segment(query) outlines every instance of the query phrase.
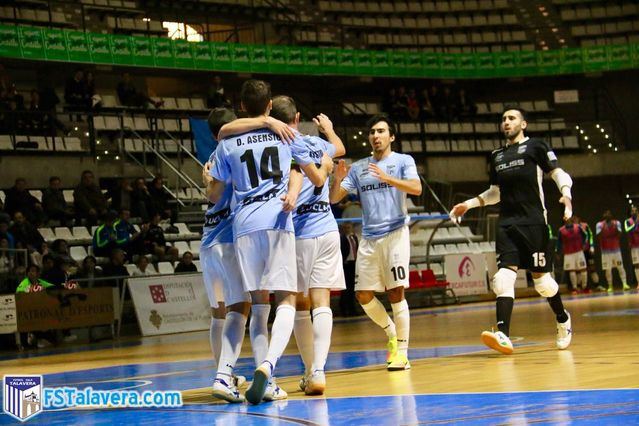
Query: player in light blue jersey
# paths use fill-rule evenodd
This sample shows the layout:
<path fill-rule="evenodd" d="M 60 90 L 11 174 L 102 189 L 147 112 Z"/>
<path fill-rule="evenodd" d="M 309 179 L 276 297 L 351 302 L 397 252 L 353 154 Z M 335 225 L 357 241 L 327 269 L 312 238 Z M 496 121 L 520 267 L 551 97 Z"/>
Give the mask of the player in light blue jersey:
<path fill-rule="evenodd" d="M 330 203 L 337 203 L 349 192 L 358 194 L 362 205 L 363 217 L 363 237 L 358 249 L 356 264 L 357 281 L 355 287 L 357 299 L 369 317 L 386 332 L 388 339 L 387 367 L 389 371 L 410 369 L 410 365 L 407 356 L 410 322 L 409 308 L 404 296 L 404 288 L 409 286 L 408 276 L 410 256 L 410 243 L 408 227 L 409 218 L 406 203 L 407 194 L 420 195 L 422 190 L 421 184 L 413 157 L 391 151 L 391 144 L 395 139 L 395 124 L 387 117 L 379 114 L 369 121 L 369 142 L 373 149 L 373 156 L 355 162 L 348 171 L 344 161 L 340 161 L 335 171 L 335 178 L 330 190 Z M 382 303 L 376 298 L 374 293 L 385 291 L 392 306 L 394 321 L 389 317 Z"/>
<path fill-rule="evenodd" d="M 299 350 L 306 369 L 304 376 L 300 382 L 300 387 L 308 395 L 319 395 L 324 393 L 326 385 L 324 370 L 330 345 L 333 315 L 330 306 L 330 291 L 345 289 L 338 228 L 330 207 L 328 181 L 321 186 L 316 186 L 294 166 L 291 171 L 291 179 L 303 177 L 301 189 L 293 215 L 296 245 L 298 294 L 297 299 L 294 332 Z M 326 154 L 333 158 L 341 156 L 345 153 L 344 145 L 333 129 L 332 123 L 326 115 L 320 114 L 314 120 L 319 128 L 326 136 L 328 141 L 319 137 L 306 135 L 301 137 L 317 167 L 320 167 L 320 160 Z M 298 130 L 300 117 L 293 99 L 287 96 L 278 96 L 273 99 L 273 107 L 270 114 L 272 118 L 288 124 L 293 129 Z M 226 131 L 248 130 L 237 121 L 225 127 Z M 260 127 L 264 124 L 257 120 L 245 120 L 246 126 L 253 124 L 253 129 Z M 312 306 L 312 323 L 310 312 Z"/>
<path fill-rule="evenodd" d="M 228 186 L 216 204 L 210 203 L 205 215 L 200 256 L 203 272 L 203 279 L 213 313 L 210 330 L 211 347 L 217 364 L 217 372 L 213 387 L 213 395 L 229 402 L 241 402 L 245 399 L 236 388 L 246 379 L 233 376 L 233 369 L 243 342 L 246 320 L 250 307 L 248 294 L 244 291 L 234 250 L 232 226 L 232 187 Z M 231 111 L 224 108 L 215 108 L 209 115 L 209 125 L 213 134 L 217 134 L 222 125 L 234 120 L 237 116 Z M 213 179 L 210 175 L 210 166 L 215 162 L 216 152 L 213 152 L 203 168 L 202 177 L 207 193 L 211 192 Z"/>
<path fill-rule="evenodd" d="M 221 140 L 216 153 L 216 161 L 211 170 L 213 179 L 211 200 L 216 201 L 222 197 L 227 181 L 233 188 L 235 201 L 233 230 L 236 252 L 244 290 L 250 292 L 253 305 L 252 327 L 255 317 L 261 332 L 254 333 L 253 348 L 257 366 L 252 383 L 246 392 L 246 399 L 253 404 L 259 404 L 264 397 L 278 399 L 280 395 L 272 379 L 274 369 L 287 344 L 292 332 L 295 313 L 296 274 L 294 236 L 290 208 L 292 204 L 287 195 L 291 162 L 294 158 L 314 184 L 323 185 L 332 169 L 332 161 L 327 155 L 322 158 L 321 167 L 317 168 L 311 158 L 308 148 L 296 137 L 290 145 L 283 142 L 278 135 L 267 129 L 235 135 Z M 250 117 L 267 117 L 272 105 L 269 84 L 258 80 L 248 80 L 243 84 L 240 96 L 243 108 Z M 266 327 L 269 308 L 269 294 L 272 290 L 275 294 L 277 309 L 269 344 L 265 344 L 268 335 Z M 268 395 L 267 388 L 276 389 L 275 393 Z"/>

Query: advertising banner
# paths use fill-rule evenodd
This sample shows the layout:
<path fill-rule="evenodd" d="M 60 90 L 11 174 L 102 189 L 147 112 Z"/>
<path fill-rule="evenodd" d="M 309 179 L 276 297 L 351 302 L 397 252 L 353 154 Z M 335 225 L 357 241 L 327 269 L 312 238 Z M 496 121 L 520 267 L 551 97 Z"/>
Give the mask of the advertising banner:
<path fill-rule="evenodd" d="M 451 254 L 444 257 L 446 279 L 457 296 L 461 296 L 485 294 L 488 292 L 488 288 L 486 278 L 486 263 L 483 254 Z"/>
<path fill-rule="evenodd" d="M 177 274 L 179 275 L 155 276 L 128 279 L 128 283 L 141 331 L 144 336 L 185 332 L 208 329 L 210 325 L 210 306 L 201 274 Z"/>

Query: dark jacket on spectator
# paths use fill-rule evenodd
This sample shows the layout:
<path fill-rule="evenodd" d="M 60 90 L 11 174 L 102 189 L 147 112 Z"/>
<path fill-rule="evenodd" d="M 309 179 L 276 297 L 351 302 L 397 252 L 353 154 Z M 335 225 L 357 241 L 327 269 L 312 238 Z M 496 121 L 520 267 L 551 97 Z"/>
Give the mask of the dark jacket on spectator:
<path fill-rule="evenodd" d="M 43 192 L 42 199 L 43 208 L 45 213 L 48 217 L 54 217 L 62 215 L 66 213 L 67 207 L 67 203 L 64 198 L 63 191 L 59 189 L 46 188 Z"/>
<path fill-rule="evenodd" d="M 10 232 L 15 236 L 16 243 L 21 243 L 25 247 L 30 246 L 36 249 L 41 247 L 44 240 L 43 238 L 36 228 L 30 223 L 25 221 L 23 224 L 16 223 L 10 228 Z"/>
<path fill-rule="evenodd" d="M 176 273 L 197 272 L 197 268 L 195 264 L 190 262 L 189 266 L 181 261 L 176 265 L 174 272 Z"/>
<path fill-rule="evenodd" d="M 93 207 L 98 213 L 106 211 L 107 202 L 99 187 L 97 185 L 85 186 L 81 184 L 76 187 L 73 194 L 74 198 L 74 204 L 76 211 L 86 215 Z"/>
<path fill-rule="evenodd" d="M 35 197 L 30 194 L 28 190 L 18 191 L 14 186 L 6 191 L 5 207 L 5 211 L 12 216 L 13 216 L 16 211 L 21 211 L 28 219 L 32 215 L 36 207 L 34 206 L 39 202 Z"/>

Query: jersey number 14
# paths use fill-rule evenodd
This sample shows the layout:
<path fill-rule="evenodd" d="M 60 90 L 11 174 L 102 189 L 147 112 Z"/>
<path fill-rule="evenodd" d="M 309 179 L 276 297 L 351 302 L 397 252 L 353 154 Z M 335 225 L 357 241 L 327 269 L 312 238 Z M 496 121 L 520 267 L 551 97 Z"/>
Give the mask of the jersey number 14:
<path fill-rule="evenodd" d="M 262 180 L 273 179 L 273 184 L 280 184 L 282 177 L 282 171 L 280 168 L 279 153 L 278 148 L 273 146 L 274 147 L 267 147 L 263 150 L 260 161 L 260 176 Z M 259 181 L 257 168 L 253 154 L 255 152 L 251 149 L 247 149 L 239 159 L 246 164 L 252 189 L 259 186 Z"/>

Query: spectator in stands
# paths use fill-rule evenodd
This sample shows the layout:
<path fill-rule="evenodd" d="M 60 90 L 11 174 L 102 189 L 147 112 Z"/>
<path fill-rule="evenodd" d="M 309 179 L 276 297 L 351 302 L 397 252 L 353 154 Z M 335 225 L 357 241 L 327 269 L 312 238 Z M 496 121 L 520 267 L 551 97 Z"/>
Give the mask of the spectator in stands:
<path fill-rule="evenodd" d="M 419 101 L 420 109 L 420 117 L 423 121 L 431 118 L 435 116 L 435 112 L 433 106 L 431 102 L 429 93 L 427 89 L 422 89 Z"/>
<path fill-rule="evenodd" d="M 121 105 L 126 106 L 146 108 L 150 104 L 154 105 L 157 109 L 164 103 L 161 101 L 155 101 L 136 89 L 131 80 L 131 76 L 128 72 L 122 73 L 122 79 L 117 86 L 117 93 Z"/>
<path fill-rule="evenodd" d="M 128 260 L 130 261 L 134 255 L 141 254 L 143 253 L 143 248 L 141 244 L 141 238 L 140 240 L 141 233 L 137 232 L 134 227 L 130 222 L 130 211 L 126 209 L 122 209 L 119 214 L 119 218 L 115 221 L 113 226 L 116 233 L 116 243 L 117 247 L 125 251 Z"/>
<path fill-rule="evenodd" d="M 4 203 L 1 199 L 0 202 L 0 222 L 3 221 L 7 222 L 8 224 L 11 220 L 11 216 L 7 213 L 6 214 Z"/>
<path fill-rule="evenodd" d="M 163 230 L 159 225 L 161 217 L 159 213 L 153 215 L 150 223 L 145 225 L 142 229 L 142 238 L 143 240 L 145 253 L 155 255 L 161 262 L 167 256 L 179 256 L 178 250 L 174 247 L 167 245 Z"/>
<path fill-rule="evenodd" d="M 52 284 L 58 288 L 62 288 L 67 281 L 68 275 L 68 264 L 64 258 L 50 255 L 47 259 L 48 264 L 50 258 L 53 264 L 42 271 L 42 278 L 48 282 L 48 283 Z"/>
<path fill-rule="evenodd" d="M 477 111 L 477 107 L 473 100 L 466 93 L 465 89 L 460 89 L 457 94 L 456 98 L 455 107 L 456 114 L 458 118 L 467 117 L 471 117 L 475 116 Z"/>
<path fill-rule="evenodd" d="M 59 222 L 61 226 L 67 226 L 72 216 L 62 191 L 61 186 L 61 179 L 57 176 L 51 176 L 49 179 L 49 187 L 44 190 L 42 196 L 42 202 L 44 213 L 49 220 L 54 220 Z"/>
<path fill-rule="evenodd" d="M 15 238 L 13 234 L 9 231 L 9 220 L 5 220 L 4 219 L 0 220 L 0 238 L 2 239 L 6 239 L 8 242 L 8 248 L 11 249 L 15 249 L 16 244 L 15 243 Z"/>
<path fill-rule="evenodd" d="M 176 216 L 177 212 L 176 209 L 171 208 L 169 201 L 173 199 L 172 195 L 164 188 L 163 177 L 158 176 L 153 179 L 148 191 L 151 198 L 151 211 L 154 213 L 160 213 L 163 220 L 164 219 L 171 219 L 172 223 L 176 221 Z"/>
<path fill-rule="evenodd" d="M 82 263 L 82 267 L 73 278 L 78 280 L 81 287 L 86 288 L 90 288 L 98 286 L 100 279 L 104 276 L 101 268 L 97 266 L 97 262 L 95 257 L 91 256 L 86 256 Z"/>
<path fill-rule="evenodd" d="M 0 237 L 0 280 L 4 281 L 5 277 L 10 273 L 14 266 L 14 258 L 13 253 L 10 251 L 8 239 Z"/>
<path fill-rule="evenodd" d="M 412 120 L 419 120 L 420 110 L 419 102 L 418 100 L 415 89 L 411 88 L 409 90 L 406 98 L 408 118 Z"/>
<path fill-rule="evenodd" d="M 193 261 L 193 255 L 190 251 L 186 251 L 182 256 L 182 258 L 176 266 L 175 269 L 175 273 L 190 273 L 197 272 L 197 268 Z"/>
<path fill-rule="evenodd" d="M 436 84 L 433 84 L 430 89 L 429 93 L 430 101 L 432 105 L 435 119 L 442 119 L 442 97 L 438 87 Z"/>
<path fill-rule="evenodd" d="M 16 179 L 13 187 L 6 191 L 5 209 L 8 214 L 13 215 L 18 211 L 21 211 L 26 217 L 28 221 L 37 225 L 44 222 L 44 212 L 41 204 L 26 188 L 26 180 L 21 177 Z"/>
<path fill-rule="evenodd" d="M 43 245 L 44 239 L 38 231 L 36 227 L 29 223 L 20 210 L 14 213 L 14 223 L 10 230 L 15 238 L 16 244 L 16 248 L 26 248 L 30 253 Z"/>
<path fill-rule="evenodd" d="M 38 250 L 35 250 L 29 254 L 30 264 L 34 264 L 42 268 L 43 266 L 43 257 L 49 254 L 49 248 L 47 242 L 42 242 L 42 243 Z"/>
<path fill-rule="evenodd" d="M 94 182 L 94 173 L 88 170 L 82 171 L 81 181 L 74 191 L 74 205 L 77 218 L 86 220 L 89 226 L 97 224 L 98 218 L 102 216 L 106 213 L 107 205 L 107 201 L 100 189 Z"/>
<path fill-rule="evenodd" d="M 104 277 L 128 277 L 129 273 L 124 265 L 125 261 L 125 253 L 120 249 L 114 249 L 111 254 L 109 263 L 102 268 Z M 116 287 L 118 284 L 118 279 L 113 279 L 115 280 L 103 281 L 100 286 L 107 286 Z"/>
<path fill-rule="evenodd" d="M 222 85 L 221 77 L 219 75 L 215 75 L 212 80 L 212 84 L 209 89 L 207 95 L 207 107 L 213 109 L 211 108 L 224 107 L 229 107 L 231 102 L 226 98 L 224 89 Z"/>
<path fill-rule="evenodd" d="M 55 136 L 56 134 L 55 129 L 61 131 L 64 135 L 68 135 L 70 131 L 57 117 L 57 113 L 56 108 L 59 103 L 60 105 L 60 100 L 50 82 L 49 82 L 48 77 L 40 80 L 41 87 L 39 91 L 39 108 L 45 115 L 44 119 L 47 121 L 46 126 L 50 135 Z"/>
<path fill-rule="evenodd" d="M 29 293 L 42 291 L 48 288 L 54 287 L 54 285 L 41 278 L 40 277 L 40 268 L 35 265 L 30 265 L 26 270 L 26 276 L 20 283 L 16 290 L 16 293 Z"/>
<path fill-rule="evenodd" d="M 13 263 L 16 264 L 13 269 L 6 278 L 4 282 L 4 289 L 2 289 L 1 294 L 12 293 L 16 292 L 18 286 L 26 275 L 26 267 L 23 265 L 17 264 L 17 261 Z"/>
<path fill-rule="evenodd" d="M 121 178 L 118 185 L 107 194 L 107 197 L 111 199 L 111 208 L 114 210 L 119 211 L 123 209 L 131 210 L 132 204 L 132 197 L 133 189 L 128 178 Z"/>
<path fill-rule="evenodd" d="M 153 206 L 153 201 L 148 189 L 144 178 L 139 178 L 135 180 L 134 187 L 131 194 L 131 212 L 134 217 L 140 217 L 143 222 L 148 222 L 152 214 L 156 213 L 152 210 Z"/>
<path fill-rule="evenodd" d="M 29 118 L 28 123 L 29 133 L 36 135 L 45 132 L 48 123 L 41 109 L 39 92 L 33 88 L 30 93 L 29 114 Z"/>
<path fill-rule="evenodd" d="M 95 81 L 94 72 L 88 71 L 85 78 L 86 82 L 87 100 L 88 103 L 91 108 L 98 108 L 102 106 L 102 99 L 100 95 L 96 91 L 95 85 Z"/>
<path fill-rule="evenodd" d="M 382 108 L 383 112 L 385 112 L 390 115 L 392 115 L 393 111 L 393 107 L 395 103 L 396 96 L 396 92 L 395 88 L 391 88 L 383 98 L 382 103 Z"/>
<path fill-rule="evenodd" d="M 407 102 L 408 100 L 405 88 L 404 86 L 400 86 L 397 91 L 397 94 L 394 100 L 394 103 L 392 107 L 392 111 L 393 115 L 400 119 L 405 119 L 408 117 Z"/>
<path fill-rule="evenodd" d="M 53 256 L 57 258 L 61 258 L 73 269 L 77 268 L 77 263 L 70 255 L 68 243 L 65 239 L 56 239 L 51 245 L 51 249 L 50 251 Z"/>
<path fill-rule="evenodd" d="M 117 218 L 117 213 L 114 211 L 109 211 L 105 217 L 104 223 L 97 228 L 94 233 L 92 242 L 94 254 L 101 257 L 109 257 L 114 249 L 118 248 L 117 241 L 117 234 L 114 225 Z"/>
<path fill-rule="evenodd" d="M 135 277 L 142 276 L 147 276 L 152 275 L 152 271 L 148 268 L 149 264 L 149 259 L 145 256 L 139 256 L 139 257 L 136 263 L 136 267 L 133 271 L 131 275 Z"/>
<path fill-rule="evenodd" d="M 87 97 L 87 88 L 83 70 L 78 68 L 74 72 L 73 76 L 68 79 L 65 86 L 65 101 L 66 105 L 70 110 L 77 111 L 83 111 L 88 108 Z M 82 121 L 81 114 L 76 114 L 77 121 Z"/>
<path fill-rule="evenodd" d="M 455 106 L 455 99 L 451 90 L 450 86 L 444 86 L 441 97 L 440 108 L 440 117 L 445 120 L 448 121 L 455 119 L 455 113 L 456 115 Z"/>

